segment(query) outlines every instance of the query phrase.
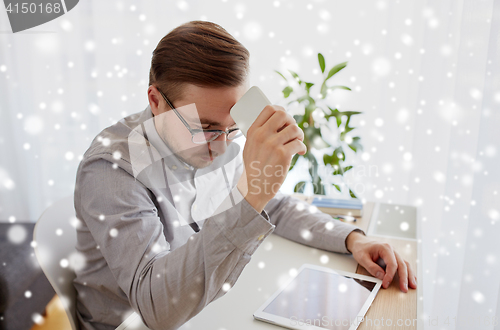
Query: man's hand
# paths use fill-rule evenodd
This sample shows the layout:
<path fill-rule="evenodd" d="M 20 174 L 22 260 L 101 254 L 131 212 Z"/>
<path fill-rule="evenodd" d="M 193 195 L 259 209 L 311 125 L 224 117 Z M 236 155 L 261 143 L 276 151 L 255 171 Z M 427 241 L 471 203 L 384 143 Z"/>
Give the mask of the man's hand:
<path fill-rule="evenodd" d="M 408 283 L 411 289 L 416 289 L 417 285 L 416 281 L 416 277 L 410 264 L 405 260 L 401 256 L 398 252 L 394 251 L 391 245 L 387 243 L 383 243 L 373 240 L 358 232 L 351 232 L 348 236 L 346 240 L 347 249 L 351 252 L 355 260 L 371 274 L 383 281 L 382 286 L 388 288 L 394 277 L 397 270 L 400 281 L 400 287 L 401 291 L 406 293 L 408 290 Z M 387 264 L 385 272 L 376 262 L 380 257 Z"/>
<path fill-rule="evenodd" d="M 263 110 L 249 129 L 247 133 L 247 138 L 243 152 L 244 170 L 238 184 L 238 188 L 244 197 L 259 213 L 276 194 L 280 188 L 288 172 L 292 158 L 296 154 L 304 155 L 307 149 L 303 142 L 304 134 L 296 123 L 295 119 L 280 106 L 268 105 Z"/>

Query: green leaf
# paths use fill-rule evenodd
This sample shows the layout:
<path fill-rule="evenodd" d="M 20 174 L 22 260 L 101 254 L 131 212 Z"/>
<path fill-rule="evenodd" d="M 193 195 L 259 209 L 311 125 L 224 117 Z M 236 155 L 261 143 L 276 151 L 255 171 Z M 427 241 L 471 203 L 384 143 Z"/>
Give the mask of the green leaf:
<path fill-rule="evenodd" d="M 363 112 L 351 111 L 346 111 L 344 112 L 339 112 L 343 115 L 350 116 L 360 114 Z"/>
<path fill-rule="evenodd" d="M 346 67 L 348 62 L 345 62 L 338 64 L 331 69 L 328 74 L 326 80 L 325 78 L 325 82 L 329 79 L 334 75 L 344 68 Z"/>
<path fill-rule="evenodd" d="M 321 149 L 326 148 L 330 146 L 329 144 L 325 142 L 321 136 L 321 132 L 320 128 L 317 128 L 313 126 L 309 126 L 305 128 L 303 128 L 304 136 L 304 143 L 308 146 L 313 147 L 317 149 Z M 315 139 L 318 137 L 320 139 Z M 315 158 L 314 161 L 316 161 Z"/>
<path fill-rule="evenodd" d="M 322 74 L 323 72 L 324 74 L 325 68 L 325 61 L 324 56 L 320 53 L 318 53 L 318 59 Z"/>
<path fill-rule="evenodd" d="M 360 142 L 360 137 L 353 137 L 353 141 L 352 143 L 348 145 L 353 151 L 357 153 L 358 151 L 363 150 L 363 148 Z"/>
<path fill-rule="evenodd" d="M 326 154 L 324 155 L 323 156 L 323 160 L 325 165 L 329 164 L 333 166 L 339 166 L 339 159 L 336 155 L 332 154 L 333 155 Z"/>
<path fill-rule="evenodd" d="M 309 95 L 310 91 L 310 88 L 315 84 L 313 83 L 306 82 L 305 84 L 305 88 L 308 95 Z"/>
<path fill-rule="evenodd" d="M 319 177 L 318 172 L 318 165 L 317 161 L 314 156 L 309 152 L 307 157 L 310 163 L 309 164 L 309 173 L 312 179 L 313 183 L 317 181 Z"/>
<path fill-rule="evenodd" d="M 348 170 L 352 168 L 352 166 L 350 167 L 348 167 L 344 168 L 340 167 L 331 174 L 334 175 L 339 175 L 343 176 L 345 173 L 346 172 L 347 172 L 346 168 L 348 169 Z"/>
<path fill-rule="evenodd" d="M 331 155 L 327 154 L 323 155 L 323 161 L 325 165 L 326 165 L 330 164 L 334 169 L 333 175 L 341 174 L 342 172 L 341 166 L 340 162 L 344 160 L 345 159 L 345 155 L 342 149 L 342 147 L 338 147 L 333 151 Z M 338 157 L 339 153 L 343 157 Z"/>
<path fill-rule="evenodd" d="M 334 151 L 335 155 L 341 154 L 343 156 L 338 158 L 343 161 L 345 160 L 345 154 L 341 146 L 337 148 Z"/>
<path fill-rule="evenodd" d="M 297 123 L 301 123 L 303 121 L 303 117 L 305 116 L 301 115 L 294 115 L 293 117 Z"/>
<path fill-rule="evenodd" d="M 300 155 L 299 154 L 295 154 L 292 159 L 290 166 L 289 171 L 291 171 L 295 165 Z"/>
<path fill-rule="evenodd" d="M 338 109 L 333 109 L 329 107 L 328 107 L 331 113 L 324 116 L 328 120 L 332 117 L 336 117 L 337 127 L 340 127 L 342 123 L 342 119 L 343 113 L 338 111 Z"/>
<path fill-rule="evenodd" d="M 306 113 L 310 116 L 315 109 L 316 111 L 316 107 L 317 108 L 314 100 L 312 98 L 312 103 L 310 103 L 305 107 Z"/>
<path fill-rule="evenodd" d="M 358 198 L 350 188 L 349 190 L 350 196 L 353 198 L 358 199 Z"/>
<path fill-rule="evenodd" d="M 289 86 L 287 86 L 282 90 L 284 97 L 284 98 L 288 98 L 293 91 L 293 88 Z"/>
<path fill-rule="evenodd" d="M 339 185 L 335 184 L 332 183 L 333 186 L 340 192 L 341 192 L 341 187 Z"/>
<path fill-rule="evenodd" d="M 327 81 L 325 80 L 321 86 L 320 92 L 321 98 L 322 99 L 324 99 L 326 96 L 328 88 L 325 82 Z"/>
<path fill-rule="evenodd" d="M 337 85 L 329 87 L 328 88 L 329 90 L 342 89 L 351 91 L 352 90 L 348 87 L 346 86 Z"/>
<path fill-rule="evenodd" d="M 314 194 L 319 195 L 325 195 L 325 191 L 323 183 L 322 183 L 320 179 L 319 182 L 313 186 L 314 188 Z"/>
<path fill-rule="evenodd" d="M 302 80 L 299 78 L 298 74 L 291 70 L 288 70 L 297 81 L 298 81 L 299 85 L 302 84 Z"/>
<path fill-rule="evenodd" d="M 281 73 L 279 71 L 275 70 L 274 71 L 280 75 L 283 79 L 286 79 L 284 80 L 288 82 L 287 78 Z"/>
<path fill-rule="evenodd" d="M 308 101 L 307 106 L 314 106 L 314 110 L 315 108 L 316 110 L 315 101 L 312 97 L 308 95 L 305 95 L 300 97 L 296 100 L 300 103 L 305 102 L 303 101 Z"/>
<path fill-rule="evenodd" d="M 344 173 L 348 171 L 354 167 L 352 166 L 346 166 L 348 167 L 344 167 L 343 170 Z"/>
<path fill-rule="evenodd" d="M 351 91 L 351 89 L 349 87 L 345 86 L 337 85 L 329 87 L 326 84 L 326 80 L 322 83 L 321 90 L 320 89 L 321 98 L 324 99 L 327 95 L 329 90 L 342 89 Z"/>
<path fill-rule="evenodd" d="M 339 116 L 337 118 L 336 116 L 337 127 L 340 127 L 342 123 L 342 118 L 343 117 Z"/>
<path fill-rule="evenodd" d="M 311 175 L 313 187 L 313 193 L 315 194 L 324 195 L 325 193 L 324 184 L 323 186 L 322 180 L 318 172 L 318 164 L 316 158 L 311 153 L 308 158 L 311 162 L 312 163 L 309 170 L 310 175 Z"/>
<path fill-rule="evenodd" d="M 306 182 L 304 181 L 300 181 L 302 182 L 297 183 L 294 188 L 294 192 L 297 193 L 303 193 L 305 188 Z"/>
<path fill-rule="evenodd" d="M 353 130 L 355 129 L 355 128 L 347 126 L 348 125 L 346 122 L 346 127 L 344 127 L 344 131 L 342 132 L 341 132 L 340 136 L 340 140 L 343 141 L 344 141 L 347 134 L 348 133 Z"/>

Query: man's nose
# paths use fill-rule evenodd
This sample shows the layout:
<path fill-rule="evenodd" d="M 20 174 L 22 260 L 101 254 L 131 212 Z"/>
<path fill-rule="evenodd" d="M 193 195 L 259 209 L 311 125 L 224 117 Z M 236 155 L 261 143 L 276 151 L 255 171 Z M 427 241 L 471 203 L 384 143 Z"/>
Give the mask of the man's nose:
<path fill-rule="evenodd" d="M 223 154 L 226 150 L 227 145 L 229 141 L 226 141 L 226 134 L 222 134 L 209 144 L 209 148 L 212 152 L 213 154 L 218 155 Z"/>

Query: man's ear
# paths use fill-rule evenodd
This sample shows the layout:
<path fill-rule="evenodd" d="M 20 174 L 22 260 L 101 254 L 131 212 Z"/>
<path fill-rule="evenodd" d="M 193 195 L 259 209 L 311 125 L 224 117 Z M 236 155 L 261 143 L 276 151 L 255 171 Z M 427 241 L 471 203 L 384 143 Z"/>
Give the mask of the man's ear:
<path fill-rule="evenodd" d="M 165 112 L 160 109 L 160 103 L 161 95 L 158 90 L 154 85 L 150 85 L 148 88 L 147 92 L 148 96 L 148 100 L 150 105 L 151 110 L 154 116 L 156 116 L 162 113 L 163 112 Z"/>

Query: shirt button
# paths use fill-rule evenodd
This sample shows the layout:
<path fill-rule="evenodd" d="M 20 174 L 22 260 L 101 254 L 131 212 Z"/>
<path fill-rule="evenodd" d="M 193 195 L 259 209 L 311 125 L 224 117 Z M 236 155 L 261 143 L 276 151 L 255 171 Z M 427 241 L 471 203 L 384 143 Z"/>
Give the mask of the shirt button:
<path fill-rule="evenodd" d="M 265 235 L 260 235 L 258 238 L 259 242 L 260 241 L 264 238 Z"/>
<path fill-rule="evenodd" d="M 197 205 L 195 203 L 193 206 L 194 211 L 195 210 L 197 209 Z"/>
<path fill-rule="evenodd" d="M 174 164 L 171 168 L 173 169 L 171 170 L 176 170 L 177 168 L 176 164 L 175 166 Z"/>

